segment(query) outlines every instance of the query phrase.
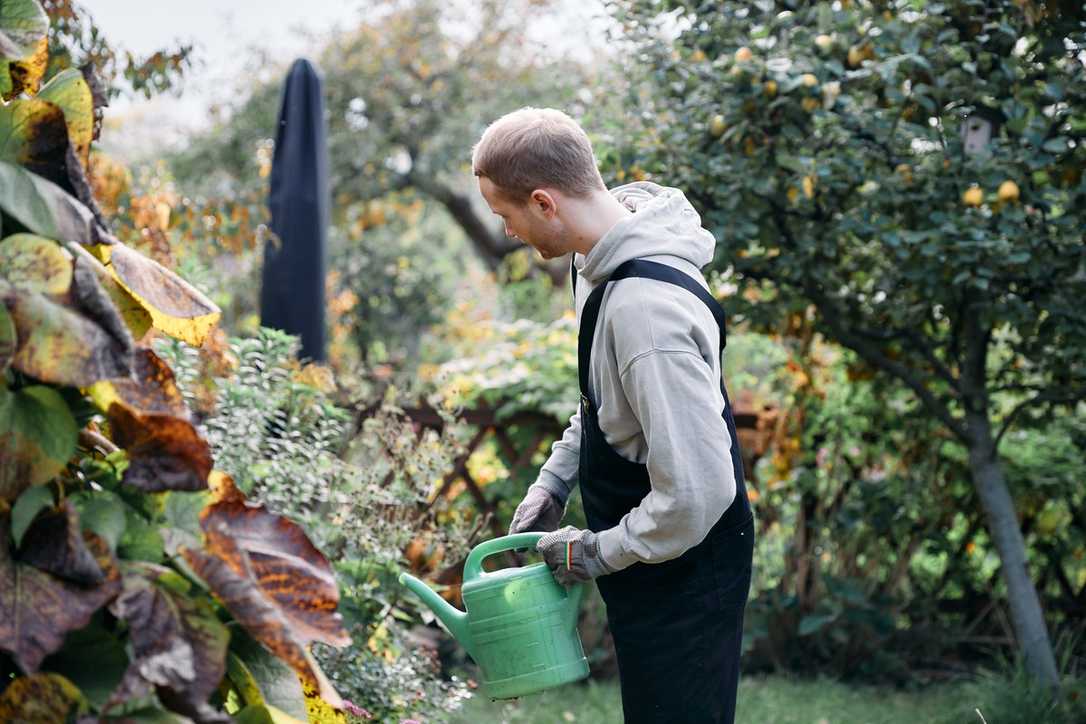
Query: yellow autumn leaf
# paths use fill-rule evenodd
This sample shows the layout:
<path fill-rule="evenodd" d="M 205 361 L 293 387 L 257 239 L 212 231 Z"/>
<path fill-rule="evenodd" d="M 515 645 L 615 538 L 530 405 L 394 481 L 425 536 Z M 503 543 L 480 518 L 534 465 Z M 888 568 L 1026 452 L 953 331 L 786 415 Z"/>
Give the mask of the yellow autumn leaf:
<path fill-rule="evenodd" d="M 105 262 L 117 281 L 149 314 L 154 328 L 197 347 L 201 345 L 221 316 L 221 310 L 203 294 L 165 267 L 122 244 L 116 243 L 107 247 L 100 245 L 93 250 Z"/>

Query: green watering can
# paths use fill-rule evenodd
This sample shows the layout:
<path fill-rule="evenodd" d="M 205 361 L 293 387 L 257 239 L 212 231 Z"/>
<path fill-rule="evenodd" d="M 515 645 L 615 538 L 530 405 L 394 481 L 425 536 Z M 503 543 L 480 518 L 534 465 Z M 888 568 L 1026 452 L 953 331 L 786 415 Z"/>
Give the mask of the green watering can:
<path fill-rule="evenodd" d="M 521 548 L 533 548 L 544 533 L 533 532 L 509 535 L 480 543 L 469 554 L 464 566 L 462 592 L 466 613 L 454 608 L 422 581 L 408 574 L 400 574 L 399 581 L 420 597 L 481 668 L 484 690 L 491 699 L 513 698 L 537 692 L 588 677 L 589 670 L 576 627 L 578 611 L 584 588 L 582 583 L 567 589 L 557 583 L 545 562 L 488 572 L 482 570 L 483 560 L 492 555 Z"/>

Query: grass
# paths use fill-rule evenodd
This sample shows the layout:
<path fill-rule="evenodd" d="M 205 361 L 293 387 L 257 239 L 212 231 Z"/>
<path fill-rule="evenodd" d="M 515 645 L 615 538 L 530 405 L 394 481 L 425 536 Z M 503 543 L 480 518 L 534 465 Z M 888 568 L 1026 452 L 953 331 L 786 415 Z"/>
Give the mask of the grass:
<path fill-rule="evenodd" d="M 849 685 L 829 680 L 802 680 L 779 676 L 766 677 L 747 677 L 741 681 L 737 704 L 736 724 L 981 724 L 982 720 L 974 709 L 979 708 L 988 724 L 1007 724 L 1025 721 L 990 697 L 1001 688 L 995 679 L 936 686 L 917 691 L 899 691 L 889 688 Z M 559 724 L 563 722 L 587 722 L 591 724 L 622 724 L 618 681 L 589 682 L 559 688 L 519 700 L 493 702 L 480 696 L 473 698 L 449 721 L 455 724 Z M 989 703 L 1004 711 L 995 713 L 989 710 Z M 1045 717 L 1046 722 L 1061 721 Z"/>

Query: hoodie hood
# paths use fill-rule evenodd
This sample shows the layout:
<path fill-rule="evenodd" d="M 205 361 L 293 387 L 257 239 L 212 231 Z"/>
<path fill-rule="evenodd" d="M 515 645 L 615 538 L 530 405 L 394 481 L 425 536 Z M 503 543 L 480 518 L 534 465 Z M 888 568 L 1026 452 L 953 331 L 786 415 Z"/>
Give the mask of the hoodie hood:
<path fill-rule="evenodd" d="M 714 256 L 715 237 L 701 226 L 700 216 L 679 189 L 661 186 L 651 182 L 636 182 L 611 189 L 612 195 L 634 213 L 618 222 L 601 237 L 586 256 L 576 258 L 575 263 L 583 277 L 594 285 L 609 275 L 621 264 L 635 258 L 671 256 L 689 263 L 699 269 L 709 263 Z"/>

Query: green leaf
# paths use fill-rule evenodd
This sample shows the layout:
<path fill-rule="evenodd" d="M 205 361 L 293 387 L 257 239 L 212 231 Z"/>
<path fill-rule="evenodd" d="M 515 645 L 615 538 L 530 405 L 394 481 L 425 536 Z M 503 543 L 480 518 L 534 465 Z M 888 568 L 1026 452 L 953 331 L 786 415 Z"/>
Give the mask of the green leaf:
<path fill-rule="evenodd" d="M 152 525 L 145 520 L 141 514 L 134 509 L 126 506 L 125 511 L 126 524 L 125 531 L 118 544 L 118 557 L 129 560 L 141 560 L 159 564 L 164 555 L 164 544 L 163 539 L 157 527 Z"/>
<path fill-rule="evenodd" d="M 75 422 L 67 406 L 56 390 L 43 386 L 31 386 L 14 392 L 0 385 L 0 499 L 14 502 L 25 488 L 49 481 L 63 469 L 75 450 L 78 432 Z"/>
<path fill-rule="evenodd" d="M 820 630 L 837 619 L 837 614 L 816 614 L 805 616 L 801 619 L 798 632 L 798 636 L 805 636 L 810 635 Z"/>
<path fill-rule="evenodd" d="M 56 184 L 11 162 L 0 160 L 0 210 L 28 231 L 48 238 L 63 241 L 75 241 L 85 245 L 97 244 L 101 241 L 93 214 L 88 208 Z"/>
<path fill-rule="evenodd" d="M 307 716 L 304 691 L 298 677 L 292 669 L 245 632 L 234 628 L 232 632 L 230 648 L 237 656 L 256 683 L 265 702 L 283 711 L 289 715 L 305 721 Z M 234 681 L 235 685 L 241 690 L 240 682 Z"/>
<path fill-rule="evenodd" d="M 49 26 L 49 18 L 37 0 L 5 0 L 0 6 L 0 61 L 19 60 L 31 54 L 39 40 L 47 34 Z"/>
<path fill-rule="evenodd" d="M 42 509 L 50 507 L 54 504 L 53 494 L 51 488 L 45 485 L 37 485 L 26 490 L 18 497 L 12 510 L 12 536 L 16 548 L 21 545 L 23 537 L 30 525 Z"/>
<path fill-rule="evenodd" d="M 128 657 L 120 640 L 97 622 L 98 616 L 90 625 L 68 634 L 62 648 L 43 662 L 43 669 L 65 676 L 81 690 L 91 705 L 99 709 L 104 705 L 120 681 L 128 664 Z"/>
<path fill-rule="evenodd" d="M 90 531 L 104 539 L 111 551 L 115 551 L 126 530 L 125 503 L 116 495 L 108 491 L 97 491 L 92 493 L 83 493 L 70 498 L 79 512 L 82 528 Z"/>
<path fill-rule="evenodd" d="M 1068 149 L 1068 139 L 1062 136 L 1059 136 L 1045 141 L 1042 147 L 1046 152 L 1057 154 L 1062 153 Z"/>

